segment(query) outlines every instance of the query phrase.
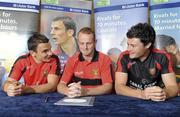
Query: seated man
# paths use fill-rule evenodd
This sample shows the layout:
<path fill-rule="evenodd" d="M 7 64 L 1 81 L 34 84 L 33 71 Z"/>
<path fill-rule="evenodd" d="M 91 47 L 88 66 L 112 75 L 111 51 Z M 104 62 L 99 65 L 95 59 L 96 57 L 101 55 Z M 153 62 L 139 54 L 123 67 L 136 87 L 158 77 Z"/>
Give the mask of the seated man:
<path fill-rule="evenodd" d="M 28 54 L 21 56 L 16 60 L 10 72 L 8 77 L 3 86 L 3 90 L 7 93 L 8 96 L 15 96 L 27 93 L 43 93 L 55 91 L 57 87 L 59 81 L 60 71 L 60 65 L 59 60 L 57 56 L 52 54 L 51 47 L 51 46 L 48 39 L 43 35 L 39 34 L 33 34 L 29 39 L 27 43 L 29 52 Z M 22 76 L 23 76 L 25 84 L 20 84 L 22 83 L 18 82 Z"/>
<path fill-rule="evenodd" d="M 127 51 L 121 53 L 119 57 L 117 70 L 115 76 L 115 89 L 117 94 L 125 95 L 126 96 L 130 96 L 147 100 L 152 99 L 150 100 L 157 101 L 163 101 L 167 99 L 168 98 L 176 96 L 178 92 L 178 87 L 175 79 L 175 75 L 173 71 L 172 65 L 170 61 L 170 57 L 165 51 L 161 51 L 154 48 L 155 37 L 155 32 L 153 28 L 151 26 L 146 23 L 140 23 L 134 26 L 132 26 L 129 31 L 128 29 L 127 36 L 128 40 L 127 41 L 128 47 Z"/>
<path fill-rule="evenodd" d="M 98 95 L 107 94 L 111 92 L 112 88 L 112 71 L 111 73 L 112 67 L 110 58 L 106 55 L 95 50 L 95 44 L 96 42 L 94 33 L 90 28 L 86 27 L 80 30 L 78 34 L 78 44 L 80 52 L 77 52 L 76 54 L 69 58 L 64 70 L 64 72 L 60 81 L 57 88 L 58 92 L 68 96 L 69 97 L 75 97 L 91 95 Z"/>

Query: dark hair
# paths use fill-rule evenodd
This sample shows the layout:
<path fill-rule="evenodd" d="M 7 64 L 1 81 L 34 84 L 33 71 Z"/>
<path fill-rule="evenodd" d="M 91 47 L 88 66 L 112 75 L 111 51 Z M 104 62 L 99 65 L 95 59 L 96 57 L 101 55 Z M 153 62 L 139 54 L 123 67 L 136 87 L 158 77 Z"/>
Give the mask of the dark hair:
<path fill-rule="evenodd" d="M 65 26 L 66 30 L 72 29 L 74 32 L 73 36 L 75 37 L 76 35 L 76 24 L 72 18 L 65 16 L 61 16 L 63 17 L 57 17 L 54 19 L 52 20 L 55 21 L 62 21 Z"/>
<path fill-rule="evenodd" d="M 78 37 L 80 33 L 89 34 L 93 34 L 93 38 L 95 41 L 95 34 L 93 30 L 89 27 L 84 27 L 80 29 L 78 33 Z"/>
<path fill-rule="evenodd" d="M 156 41 L 157 45 L 158 46 L 160 46 L 157 48 L 162 49 L 168 46 L 172 45 L 176 45 L 175 39 L 173 37 L 166 35 L 157 35 L 156 38 L 157 43 Z"/>
<path fill-rule="evenodd" d="M 29 37 L 27 44 L 28 44 L 28 50 L 31 50 L 36 52 L 37 48 L 37 46 L 41 43 L 48 43 L 49 41 L 49 39 L 45 36 L 41 34 L 37 33 L 34 33 L 33 35 Z"/>
<path fill-rule="evenodd" d="M 151 48 L 150 46 L 151 50 L 154 46 L 156 34 L 154 28 L 150 25 L 147 23 L 139 23 L 133 26 L 128 30 L 127 34 L 126 34 L 128 38 L 139 38 L 141 42 L 145 45 L 148 45 L 146 44 L 151 43 Z"/>

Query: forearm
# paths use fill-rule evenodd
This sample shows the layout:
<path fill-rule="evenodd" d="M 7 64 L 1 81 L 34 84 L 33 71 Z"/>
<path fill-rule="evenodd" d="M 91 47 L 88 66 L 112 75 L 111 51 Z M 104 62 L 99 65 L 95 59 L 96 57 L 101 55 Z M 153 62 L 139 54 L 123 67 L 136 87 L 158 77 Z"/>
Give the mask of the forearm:
<path fill-rule="evenodd" d="M 45 93 L 57 91 L 56 90 L 57 85 L 55 84 L 46 83 L 46 84 L 39 85 L 35 86 L 25 86 L 23 94 L 24 93 Z"/>
<path fill-rule="evenodd" d="M 68 95 L 68 89 L 67 85 L 63 83 L 59 83 L 57 89 L 58 92 L 65 95 Z"/>
<path fill-rule="evenodd" d="M 143 90 L 138 89 L 134 89 L 125 85 L 117 85 L 119 86 L 115 86 L 115 90 L 117 94 L 127 96 L 134 97 L 142 99 L 144 99 L 143 94 Z"/>
<path fill-rule="evenodd" d="M 105 84 L 100 86 L 99 86 L 95 88 L 83 89 L 85 91 L 82 92 L 82 96 L 93 95 L 100 95 L 107 94 L 111 93 L 112 89 L 112 84 Z"/>
<path fill-rule="evenodd" d="M 178 87 L 176 86 L 169 86 L 165 88 L 166 97 L 167 99 L 173 97 L 177 96 L 178 94 Z"/>

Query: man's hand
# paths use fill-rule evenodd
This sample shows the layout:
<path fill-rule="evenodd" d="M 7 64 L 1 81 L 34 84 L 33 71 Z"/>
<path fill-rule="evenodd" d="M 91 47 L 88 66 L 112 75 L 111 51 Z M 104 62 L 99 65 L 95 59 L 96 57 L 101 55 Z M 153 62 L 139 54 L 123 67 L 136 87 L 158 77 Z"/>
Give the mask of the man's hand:
<path fill-rule="evenodd" d="M 143 90 L 145 91 L 142 91 L 142 98 L 147 100 L 150 99 L 154 101 L 165 101 L 166 97 L 166 92 L 164 91 L 165 90 L 157 86 L 152 86 L 154 87 L 149 87 Z"/>
<path fill-rule="evenodd" d="M 81 96 L 81 82 L 77 82 L 79 83 L 72 83 L 68 85 L 68 95 L 67 96 L 72 98 Z"/>
<path fill-rule="evenodd" d="M 9 85 L 7 89 L 7 95 L 10 96 L 17 96 L 22 94 L 23 92 L 23 86 L 24 88 L 23 84 L 20 83 L 16 81 L 13 81 L 15 82 L 11 82 L 13 83 Z"/>

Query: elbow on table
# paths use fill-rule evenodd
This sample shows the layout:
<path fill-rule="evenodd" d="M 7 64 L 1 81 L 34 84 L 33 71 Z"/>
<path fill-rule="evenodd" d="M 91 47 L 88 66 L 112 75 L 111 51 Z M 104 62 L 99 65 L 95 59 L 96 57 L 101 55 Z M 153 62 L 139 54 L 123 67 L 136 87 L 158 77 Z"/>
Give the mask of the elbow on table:
<path fill-rule="evenodd" d="M 57 87 L 57 92 L 61 94 L 67 95 L 68 89 L 67 85 L 64 83 L 59 83 Z"/>
<path fill-rule="evenodd" d="M 57 91 L 57 88 L 56 87 L 52 87 L 51 90 L 51 92 L 53 92 Z"/>
<path fill-rule="evenodd" d="M 109 94 L 113 92 L 113 85 L 112 84 L 108 84 L 108 86 L 104 93 L 105 94 Z"/>
<path fill-rule="evenodd" d="M 119 86 L 115 85 L 115 90 L 116 94 L 121 95 L 122 95 L 123 89 L 122 90 L 123 86 L 121 85 L 117 85 Z"/>
<path fill-rule="evenodd" d="M 169 90 L 167 89 L 165 90 L 167 98 L 169 98 L 174 97 L 179 95 L 179 93 L 178 95 L 179 91 L 178 87 L 174 87 L 173 90 Z"/>
<path fill-rule="evenodd" d="M 49 91 L 47 92 L 53 92 L 57 91 L 57 85 L 51 85 L 53 86 L 49 87 Z"/>

